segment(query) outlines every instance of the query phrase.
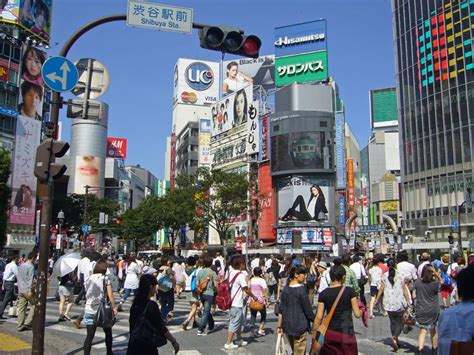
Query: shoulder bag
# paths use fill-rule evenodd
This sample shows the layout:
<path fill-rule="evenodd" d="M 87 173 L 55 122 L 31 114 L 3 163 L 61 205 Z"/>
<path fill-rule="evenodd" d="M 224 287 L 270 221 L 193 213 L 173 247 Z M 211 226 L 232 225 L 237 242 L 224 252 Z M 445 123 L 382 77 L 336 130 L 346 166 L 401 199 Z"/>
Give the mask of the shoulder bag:
<path fill-rule="evenodd" d="M 115 319 L 113 315 L 113 311 L 111 303 L 108 298 L 106 285 L 105 280 L 105 276 L 103 279 L 103 292 L 104 294 L 101 300 L 97 311 L 94 318 L 94 322 L 96 326 L 104 328 L 112 328 L 115 322 Z"/>
<path fill-rule="evenodd" d="M 323 320 L 321 324 L 317 329 L 312 331 L 312 337 L 310 355 L 318 355 L 324 343 L 324 338 L 335 311 L 335 310 L 346 287 L 347 286 L 342 286 L 338 294 L 336 299 L 331 308 L 329 312 Z"/>
<path fill-rule="evenodd" d="M 252 298 L 249 303 L 249 306 L 250 310 L 255 311 L 260 311 L 260 312 L 264 310 L 265 308 L 265 304 L 262 303 L 257 300 L 255 300 Z M 249 286 L 251 286 L 252 280 L 250 280 Z"/>
<path fill-rule="evenodd" d="M 149 301 L 146 306 L 137 323 L 132 331 L 130 335 L 130 343 L 134 342 L 138 342 L 140 344 L 145 344 L 152 347 L 159 347 L 164 346 L 167 342 L 165 335 L 158 332 L 158 331 L 151 321 L 147 318 L 146 314 L 149 304 L 154 301 Z"/>

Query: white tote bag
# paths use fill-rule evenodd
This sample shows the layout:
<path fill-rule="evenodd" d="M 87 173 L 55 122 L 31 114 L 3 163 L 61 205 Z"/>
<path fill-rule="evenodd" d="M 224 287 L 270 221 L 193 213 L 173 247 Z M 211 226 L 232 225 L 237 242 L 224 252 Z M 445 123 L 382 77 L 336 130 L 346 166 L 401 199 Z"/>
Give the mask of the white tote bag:
<path fill-rule="evenodd" d="M 285 346 L 284 337 L 282 333 L 279 333 L 277 337 L 276 347 L 275 351 L 275 355 L 284 355 L 286 354 L 285 350 Z"/>

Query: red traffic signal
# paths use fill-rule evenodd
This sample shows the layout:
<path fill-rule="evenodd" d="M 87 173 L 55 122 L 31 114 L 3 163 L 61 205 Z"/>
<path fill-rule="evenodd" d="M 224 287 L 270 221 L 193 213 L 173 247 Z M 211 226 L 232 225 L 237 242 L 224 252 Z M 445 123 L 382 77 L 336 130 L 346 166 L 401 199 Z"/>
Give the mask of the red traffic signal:
<path fill-rule="evenodd" d="M 261 41 L 256 35 L 245 36 L 243 30 L 236 28 L 220 25 L 222 26 L 205 26 L 199 30 L 200 46 L 203 48 L 241 56 L 256 58 L 259 56 L 259 52 L 261 45 Z"/>
<path fill-rule="evenodd" d="M 121 224 L 121 220 L 120 219 L 116 219 L 115 222 L 116 225 L 120 225 Z"/>

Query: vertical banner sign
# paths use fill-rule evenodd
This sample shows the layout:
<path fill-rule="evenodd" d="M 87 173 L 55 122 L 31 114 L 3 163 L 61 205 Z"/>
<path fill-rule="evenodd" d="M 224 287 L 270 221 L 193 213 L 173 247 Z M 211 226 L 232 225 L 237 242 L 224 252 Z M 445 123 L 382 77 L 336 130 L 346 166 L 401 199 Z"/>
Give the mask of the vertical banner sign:
<path fill-rule="evenodd" d="M 36 192 L 37 180 L 33 173 L 36 156 L 36 149 L 40 142 L 41 122 L 24 116 L 18 116 L 17 121 L 16 134 L 15 153 L 13 161 L 12 188 L 12 192 L 10 216 L 10 224 L 34 225 Z"/>
<path fill-rule="evenodd" d="M 259 152 L 260 149 L 258 136 L 259 128 L 258 110 L 259 102 L 255 101 L 250 104 L 248 111 L 247 130 L 248 130 L 246 144 L 247 144 L 246 151 L 248 155 L 251 155 Z"/>
<path fill-rule="evenodd" d="M 175 179 L 176 167 L 176 134 L 172 132 L 171 141 L 171 149 L 170 176 L 170 190 L 174 190 Z"/>
<path fill-rule="evenodd" d="M 260 160 L 268 160 L 269 158 L 268 154 L 269 150 L 268 143 L 269 145 L 269 139 L 268 114 L 267 114 L 262 117 L 261 126 L 261 143 L 260 156 Z"/>
<path fill-rule="evenodd" d="M 348 172 L 347 171 L 348 179 L 348 201 L 349 209 L 353 209 L 355 205 L 354 186 L 354 179 L 353 160 L 348 158 L 347 162 L 347 166 Z"/>
<path fill-rule="evenodd" d="M 341 113 L 337 113 L 335 118 L 336 132 L 336 165 L 337 185 L 337 189 L 346 189 L 345 164 L 345 147 L 344 124 L 344 115 Z"/>
<path fill-rule="evenodd" d="M 199 166 L 206 165 L 211 165 L 210 149 L 211 129 L 211 119 L 199 119 L 199 151 L 198 162 Z"/>
<path fill-rule="evenodd" d="M 342 227 L 345 223 L 345 199 L 343 194 L 340 194 L 338 198 L 339 210 L 339 225 L 342 225 Z"/>

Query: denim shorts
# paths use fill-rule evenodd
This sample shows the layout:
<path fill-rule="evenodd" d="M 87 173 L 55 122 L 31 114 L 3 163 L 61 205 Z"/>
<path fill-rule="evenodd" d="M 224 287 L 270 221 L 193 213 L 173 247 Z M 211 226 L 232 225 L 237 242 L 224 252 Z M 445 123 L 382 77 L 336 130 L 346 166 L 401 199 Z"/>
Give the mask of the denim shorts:
<path fill-rule="evenodd" d="M 229 316 L 229 325 L 228 330 L 233 333 L 237 333 L 237 332 L 242 326 L 244 322 L 244 318 L 243 307 L 233 307 L 230 309 Z"/>
<path fill-rule="evenodd" d="M 84 315 L 83 322 L 84 322 L 86 326 L 93 326 L 94 324 L 94 322 L 95 314 L 93 314 L 85 313 Z"/>

